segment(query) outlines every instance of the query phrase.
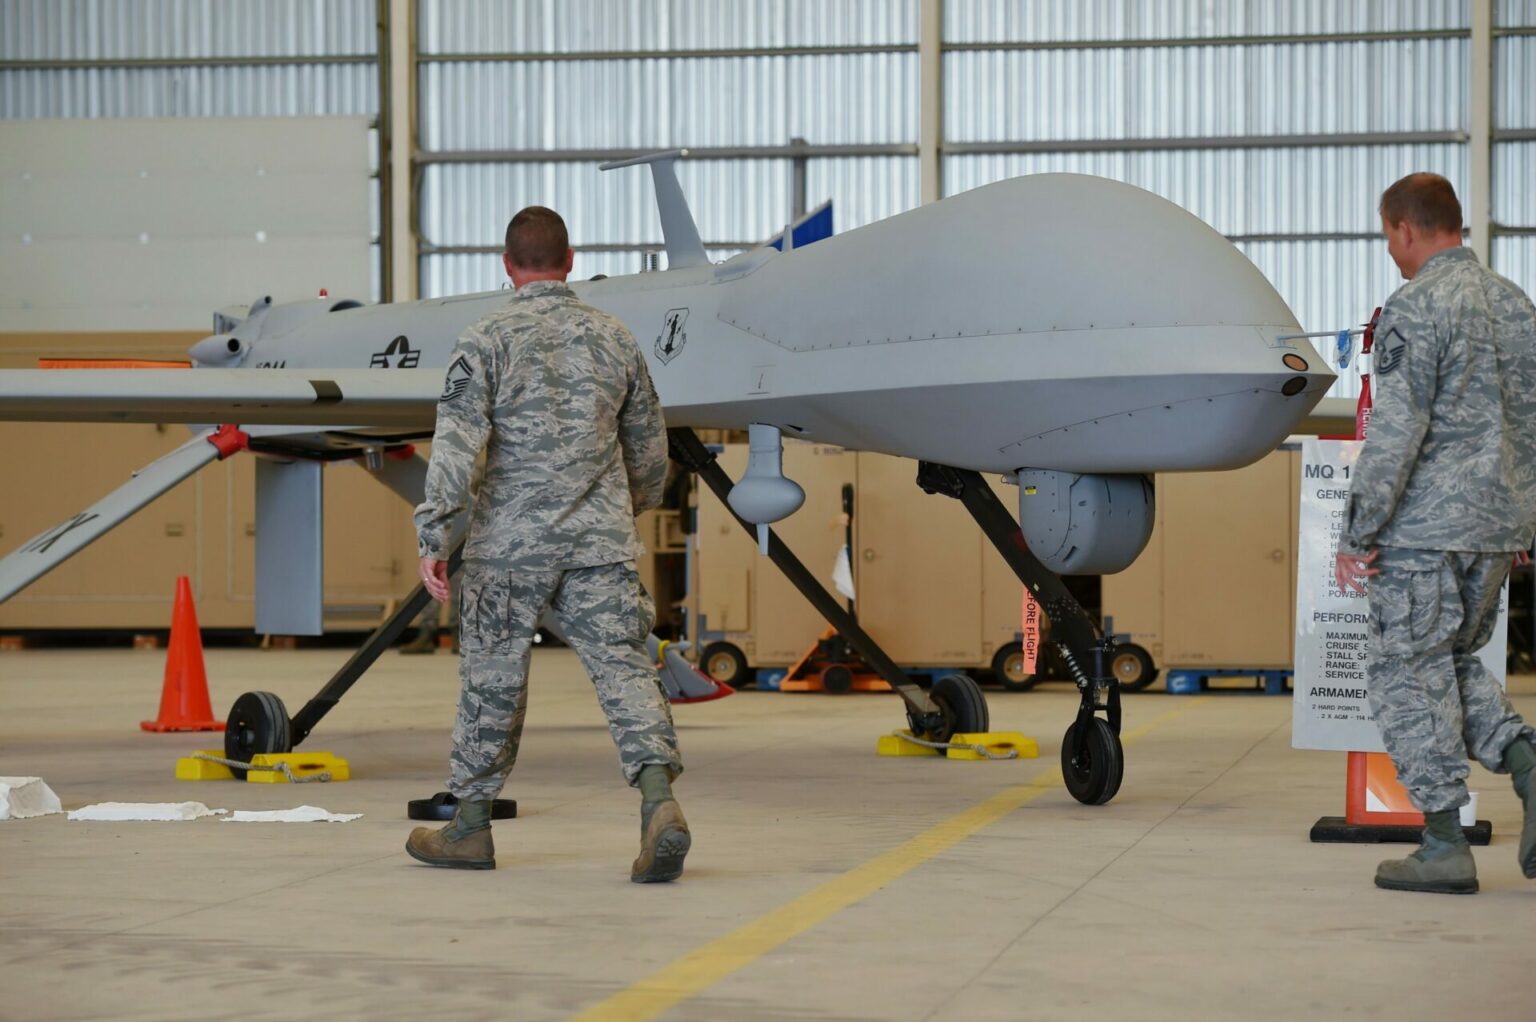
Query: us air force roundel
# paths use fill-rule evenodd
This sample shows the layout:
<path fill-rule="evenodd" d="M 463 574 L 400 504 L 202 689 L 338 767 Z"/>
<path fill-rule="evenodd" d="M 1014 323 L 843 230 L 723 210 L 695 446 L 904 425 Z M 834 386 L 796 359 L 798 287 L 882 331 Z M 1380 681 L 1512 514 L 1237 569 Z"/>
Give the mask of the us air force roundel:
<path fill-rule="evenodd" d="M 1375 369 L 1380 374 L 1387 374 L 1397 369 L 1406 355 L 1407 341 L 1395 326 L 1386 335 L 1377 342 L 1380 354 L 1376 361 Z"/>
<path fill-rule="evenodd" d="M 686 335 L 684 328 L 689 312 L 689 308 L 673 308 L 665 314 L 662 330 L 655 343 L 655 354 L 663 364 L 667 364 L 680 354 L 686 342 Z"/>
<path fill-rule="evenodd" d="M 473 374 L 471 365 L 467 359 L 461 355 L 449 366 L 445 378 L 445 385 L 440 401 L 450 401 L 456 399 L 463 394 L 468 387 Z"/>

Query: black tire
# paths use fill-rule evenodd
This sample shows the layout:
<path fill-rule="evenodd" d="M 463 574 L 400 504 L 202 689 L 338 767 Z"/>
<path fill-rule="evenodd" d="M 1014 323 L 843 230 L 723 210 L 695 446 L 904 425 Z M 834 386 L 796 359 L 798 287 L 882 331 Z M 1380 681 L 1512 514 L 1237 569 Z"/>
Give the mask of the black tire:
<path fill-rule="evenodd" d="M 832 694 L 845 694 L 851 691 L 853 683 L 853 673 L 847 666 L 840 664 L 832 664 L 822 669 L 819 677 L 825 691 Z"/>
<path fill-rule="evenodd" d="M 746 657 L 740 648 L 729 642 L 713 642 L 703 648 L 700 661 L 701 671 L 713 679 L 734 688 L 742 688 L 751 677 Z"/>
<path fill-rule="evenodd" d="M 958 673 L 941 676 L 931 686 L 930 695 L 942 715 L 943 722 L 939 730 L 923 736 L 932 741 L 949 742 L 956 733 L 979 733 L 988 731 L 990 726 L 989 711 L 984 695 L 976 681 L 967 675 Z"/>
<path fill-rule="evenodd" d="M 238 697 L 228 714 L 224 739 L 225 758 L 251 763 L 253 756 L 260 754 L 292 752 L 290 717 L 280 698 L 269 692 L 257 691 L 245 693 Z M 247 773 L 245 769 L 231 767 L 237 779 L 244 780 Z"/>
<path fill-rule="evenodd" d="M 1079 802 L 1090 805 L 1101 805 L 1110 801 L 1119 790 L 1124 771 L 1123 748 L 1119 737 L 1105 720 L 1096 717 L 1089 719 L 1086 746 L 1080 755 L 1077 750 L 1077 722 L 1070 726 L 1064 735 L 1061 752 L 1061 768 L 1065 784 L 1070 794 Z"/>
<path fill-rule="evenodd" d="M 1155 681 L 1160 672 L 1156 667 L 1150 654 L 1145 648 L 1133 643 L 1124 643 L 1116 646 L 1108 665 L 1110 673 L 1116 678 L 1121 689 L 1127 691 L 1139 691 L 1144 689 Z"/>
<path fill-rule="evenodd" d="M 991 663 L 991 670 L 996 681 L 1007 691 L 1018 692 L 1028 691 L 1035 687 L 1040 679 L 1039 675 L 1025 673 L 1023 669 L 1024 655 L 1022 643 L 1014 642 L 1000 647 L 993 656 Z"/>

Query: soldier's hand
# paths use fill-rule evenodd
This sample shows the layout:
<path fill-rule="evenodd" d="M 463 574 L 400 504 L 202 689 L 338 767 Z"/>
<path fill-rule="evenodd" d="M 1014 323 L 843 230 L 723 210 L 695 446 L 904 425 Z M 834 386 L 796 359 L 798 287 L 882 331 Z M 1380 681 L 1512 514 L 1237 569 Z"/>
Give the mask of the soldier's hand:
<path fill-rule="evenodd" d="M 1514 567 L 1518 568 L 1526 566 L 1532 563 L 1531 555 L 1528 551 L 1523 550 L 1515 552 L 1514 563 Z"/>
<path fill-rule="evenodd" d="M 423 556 L 420 560 L 420 575 L 423 583 L 429 594 L 438 602 L 447 602 L 450 594 L 450 585 L 446 561 Z"/>
<path fill-rule="evenodd" d="M 1341 593 L 1351 591 L 1364 595 L 1365 591 L 1361 580 L 1380 574 L 1380 569 L 1371 566 L 1379 554 L 1379 549 L 1372 549 L 1368 554 L 1362 555 L 1341 551 L 1336 555 L 1335 580 Z"/>

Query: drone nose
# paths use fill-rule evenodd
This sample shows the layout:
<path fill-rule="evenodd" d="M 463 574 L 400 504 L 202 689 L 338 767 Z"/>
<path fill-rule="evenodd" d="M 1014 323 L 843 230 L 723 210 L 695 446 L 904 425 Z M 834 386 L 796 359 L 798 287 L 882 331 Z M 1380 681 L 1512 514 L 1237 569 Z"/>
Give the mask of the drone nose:
<path fill-rule="evenodd" d="M 247 343 L 235 334 L 215 334 L 198 342 L 188 351 L 195 364 L 213 366 L 227 366 L 239 361 L 246 353 L 248 349 Z"/>

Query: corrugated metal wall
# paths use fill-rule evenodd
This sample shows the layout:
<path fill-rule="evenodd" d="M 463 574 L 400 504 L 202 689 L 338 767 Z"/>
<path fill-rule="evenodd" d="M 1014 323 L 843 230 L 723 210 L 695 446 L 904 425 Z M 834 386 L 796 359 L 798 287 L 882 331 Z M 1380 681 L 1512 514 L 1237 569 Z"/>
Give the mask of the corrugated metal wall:
<path fill-rule="evenodd" d="M 422 53 L 560 53 L 627 52 L 760 47 L 849 46 L 914 43 L 917 38 L 917 0 L 632 0 L 420 0 L 418 36 Z"/>
<path fill-rule="evenodd" d="M 1058 42 L 1094 40 L 1155 40 L 1256 35 L 1327 34 L 1461 28 L 1470 23 L 1467 0 L 1189 0 L 945 0 L 945 38 L 952 42 Z M 1515 7 L 1523 0 L 1499 0 Z"/>
<path fill-rule="evenodd" d="M 1026 4 L 997 0 L 947 0 L 945 18 L 945 194 L 951 194 L 1015 174 L 1060 170 L 1098 174 L 1137 184 L 1179 203 L 1230 236 L 1282 292 L 1307 330 L 1334 329 L 1358 322 L 1402 282 L 1378 238 L 1375 209 L 1381 190 L 1408 171 L 1429 170 L 1448 175 L 1465 197 L 1468 177 L 1470 4 L 1419 0 L 1379 0 L 1342 4 L 1319 0 L 1283 4 L 1208 0 L 1047 0 Z M 1507 32 L 1536 22 L 1536 3 L 1499 0 L 1495 12 L 1495 122 L 1498 129 L 1530 129 L 1536 109 L 1536 37 Z M 1536 143 L 1509 140 L 1494 146 L 1492 218 L 1509 229 L 1536 224 L 1532 166 Z M 1530 290 L 1536 238 L 1495 236 L 1491 261 Z M 1179 148 L 1139 149 L 1137 140 L 1188 140 Z M 1335 136 L 1322 145 L 1270 136 Z M 1359 382 L 1346 377 L 1337 392 L 1356 393 Z"/>
<path fill-rule="evenodd" d="M 0 0 L 0 118 L 260 117 L 358 115 L 377 117 L 379 110 L 375 0 Z M 377 237 L 379 199 L 376 179 L 370 203 Z M 299 63 L 237 63 L 252 58 L 267 61 L 298 59 Z M 377 257 L 374 261 L 374 298 L 380 292 Z M 149 67 L 115 62 L 151 62 Z"/>
<path fill-rule="evenodd" d="M 1464 126 L 1467 41 L 1461 38 L 1365 43 L 952 51 L 945 59 L 945 129 L 948 142 L 1205 137 L 1448 130 Z"/>
<path fill-rule="evenodd" d="M 702 0 L 534 0 L 513 5 L 490 0 L 421 0 L 418 30 L 421 146 L 430 152 L 482 152 L 481 163 L 426 163 L 420 221 L 424 296 L 497 287 L 504 276 L 494 253 L 463 250 L 495 246 L 508 217 L 524 204 L 548 204 L 566 216 L 578 247 L 575 275 L 634 272 L 662 239 L 647 171 L 638 168 L 600 175 L 594 159 L 565 160 L 568 150 L 653 151 L 679 147 L 740 149 L 740 158 L 684 162 L 678 171 L 703 236 L 719 258 L 773 235 L 791 218 L 792 161 L 749 152 L 803 139 L 811 146 L 915 146 L 918 131 L 917 2 L 913 0 L 753 0 L 728 4 Z M 918 204 L 916 156 L 877 155 L 810 157 L 806 164 L 806 200 L 810 207 L 832 197 L 838 230 L 850 229 Z"/>
<path fill-rule="evenodd" d="M 1500 0 L 1496 10 L 1496 25 L 1503 29 L 1526 30 L 1526 34 L 1494 39 L 1494 132 L 1522 133 L 1532 141 L 1495 141 L 1492 154 L 1491 218 L 1499 226 L 1519 233 L 1493 237 L 1491 260 L 1493 266 L 1531 293 L 1536 293 L 1536 3 L 1531 0 Z"/>
<path fill-rule="evenodd" d="M 944 192 L 953 193 L 1013 174 L 1065 169 L 1117 177 L 1170 197 L 1226 232 L 1272 278 L 1308 328 L 1326 329 L 1359 319 L 1395 285 L 1394 270 L 1372 235 L 1378 191 L 1409 169 L 1436 169 L 1463 185 L 1467 172 L 1469 0 L 1297 0 L 946 0 L 944 7 Z M 567 151 L 708 147 L 865 146 L 869 154 L 810 157 L 805 166 L 808 205 L 833 197 L 840 231 L 918 204 L 918 0 L 418 0 L 420 146 L 426 153 L 485 151 L 483 162 L 423 164 L 420 197 L 424 295 L 494 288 L 502 278 L 492 248 L 509 213 L 532 201 L 566 211 L 582 251 L 577 273 L 628 272 L 661 240 L 645 171 L 596 172 L 597 154 L 574 160 Z M 378 114 L 374 0 L 0 0 L 0 115 L 6 118 Z M 1494 266 L 1535 289 L 1536 2 L 1496 0 L 1494 183 Z M 790 216 L 792 161 L 745 155 L 683 164 L 682 177 L 704 236 L 720 257 L 776 232 Z M 111 64 L 141 59 L 341 58 L 313 63 L 165 66 Z M 1263 145 L 1265 136 L 1377 134 L 1376 144 Z M 1182 149 L 1138 150 L 1136 139 L 1190 138 Z M 968 153 L 977 144 L 1032 151 Z M 1058 142 L 1084 151 L 1047 151 Z"/>

